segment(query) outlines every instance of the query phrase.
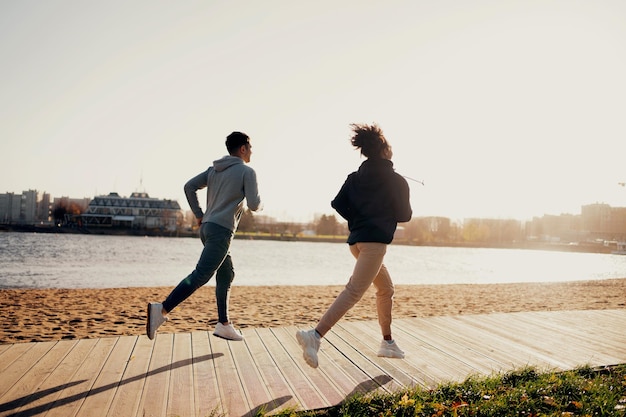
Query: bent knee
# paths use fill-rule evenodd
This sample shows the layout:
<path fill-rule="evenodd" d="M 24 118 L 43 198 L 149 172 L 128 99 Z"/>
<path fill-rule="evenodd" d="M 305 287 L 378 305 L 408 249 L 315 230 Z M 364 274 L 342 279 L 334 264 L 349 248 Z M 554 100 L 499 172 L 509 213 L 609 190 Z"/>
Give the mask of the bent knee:
<path fill-rule="evenodd" d="M 389 298 L 393 297 L 395 293 L 395 289 L 393 285 L 389 285 L 391 286 L 382 286 L 376 287 L 376 296 L 378 297 L 382 297 Z"/>

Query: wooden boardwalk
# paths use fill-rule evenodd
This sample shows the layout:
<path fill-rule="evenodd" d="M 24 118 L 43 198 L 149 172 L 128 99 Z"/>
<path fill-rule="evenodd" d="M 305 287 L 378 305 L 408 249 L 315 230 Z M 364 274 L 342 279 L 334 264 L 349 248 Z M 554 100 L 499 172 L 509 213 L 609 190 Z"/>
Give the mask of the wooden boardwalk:
<path fill-rule="evenodd" d="M 152 342 L 144 336 L 131 336 L 65 341 L 0 345 L 0 416 L 182 416 L 236 416 L 251 415 L 262 409 L 269 413 L 285 408 L 314 409 L 335 405 L 356 392 L 392 391 L 407 386 L 434 386 L 440 382 L 460 381 L 471 375 L 487 375 L 529 365 L 545 370 L 573 369 L 581 365 L 599 366 L 626 363 L 626 310 L 536 312 L 402 319 L 394 320 L 394 337 L 407 355 L 405 360 L 377 358 L 376 354 L 380 338 L 375 321 L 351 322 L 341 321 L 321 344 L 319 369 L 312 369 L 305 364 L 295 338 L 296 327 L 244 329 L 245 342 L 230 342 L 214 337 L 208 332 L 161 334 Z"/>

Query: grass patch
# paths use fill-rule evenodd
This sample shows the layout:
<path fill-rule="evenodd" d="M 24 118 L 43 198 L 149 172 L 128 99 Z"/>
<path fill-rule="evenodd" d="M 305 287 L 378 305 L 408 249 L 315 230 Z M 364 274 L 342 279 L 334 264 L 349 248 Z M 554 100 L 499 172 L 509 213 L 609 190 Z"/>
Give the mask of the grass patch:
<path fill-rule="evenodd" d="M 357 395 L 334 407 L 322 410 L 297 412 L 289 410 L 273 415 L 285 417 L 329 417 L 348 416 L 352 417 L 367 416 L 393 417 L 414 416 L 491 416 L 495 417 L 516 416 L 534 417 L 547 416 L 569 417 L 578 416 L 626 416 L 626 364 L 600 368 L 581 367 L 571 371 L 541 373 L 531 366 L 503 374 L 486 377 L 470 377 L 463 382 L 442 384 L 434 389 L 413 388 L 386 395 L 380 394 Z"/>

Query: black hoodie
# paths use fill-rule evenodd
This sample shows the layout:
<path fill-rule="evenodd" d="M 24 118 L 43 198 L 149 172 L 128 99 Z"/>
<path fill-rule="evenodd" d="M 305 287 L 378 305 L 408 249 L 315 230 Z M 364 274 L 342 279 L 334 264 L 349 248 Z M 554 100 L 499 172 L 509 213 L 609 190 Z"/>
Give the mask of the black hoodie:
<path fill-rule="evenodd" d="M 370 159 L 363 162 L 357 171 L 350 174 L 337 195 L 330 205 L 347 221 L 350 232 L 348 239 L 350 245 L 360 242 L 377 242 L 389 244 L 393 239 L 398 222 L 406 222 L 411 219 L 412 213 L 409 198 L 409 188 L 405 179 L 394 171 L 392 161 L 385 159 Z"/>

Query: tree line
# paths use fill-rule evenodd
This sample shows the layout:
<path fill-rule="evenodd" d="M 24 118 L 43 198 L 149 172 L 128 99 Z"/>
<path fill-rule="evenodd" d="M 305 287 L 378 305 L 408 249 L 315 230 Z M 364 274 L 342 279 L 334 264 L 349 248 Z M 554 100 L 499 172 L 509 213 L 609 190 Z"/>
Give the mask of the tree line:
<path fill-rule="evenodd" d="M 462 225 L 452 222 L 450 218 L 433 216 L 431 217 L 417 217 L 406 223 L 400 223 L 394 240 L 417 244 L 448 243 L 461 243 L 465 242 L 480 243 L 504 243 L 520 241 L 526 239 L 524 228 L 519 220 L 507 219 L 473 219 L 465 220 Z M 312 222 L 306 223 L 271 221 L 259 221 L 256 215 L 247 210 L 243 214 L 237 231 L 248 233 L 262 233 L 297 236 L 305 234 L 314 234 L 318 236 L 348 236 L 347 222 L 338 220 L 337 216 L 324 214 L 315 218 Z"/>

